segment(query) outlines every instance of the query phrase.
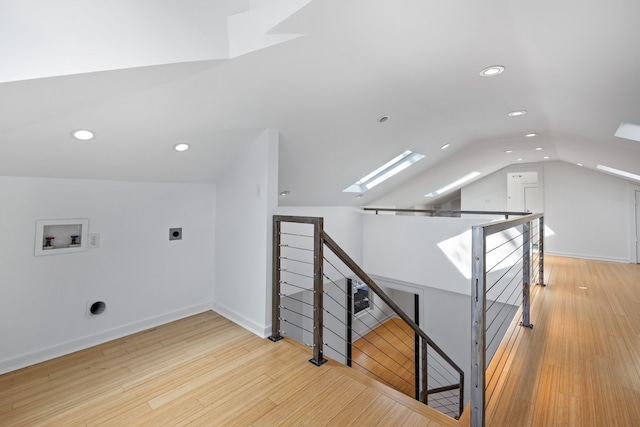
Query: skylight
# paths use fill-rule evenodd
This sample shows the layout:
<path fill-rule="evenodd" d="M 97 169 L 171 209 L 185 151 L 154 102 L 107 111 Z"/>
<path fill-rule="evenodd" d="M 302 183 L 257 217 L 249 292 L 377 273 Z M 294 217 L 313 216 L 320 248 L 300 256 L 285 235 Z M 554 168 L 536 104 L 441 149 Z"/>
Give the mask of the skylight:
<path fill-rule="evenodd" d="M 344 190 L 342 192 L 348 192 L 363 193 L 390 178 L 423 158 L 425 156 L 408 150 L 403 153 L 364 177 Z"/>
<path fill-rule="evenodd" d="M 640 125 L 629 123 L 622 122 L 619 126 L 615 134 L 616 137 L 618 137 L 636 141 L 640 142 Z"/>
<path fill-rule="evenodd" d="M 446 192 L 465 183 L 466 182 L 480 175 L 480 172 L 474 171 L 443 187 L 435 191 L 425 195 L 425 197 L 434 197 Z"/>
<path fill-rule="evenodd" d="M 637 175 L 626 171 L 620 170 L 606 166 L 598 164 L 597 169 L 627 178 L 632 179 L 638 181 L 640 181 L 640 175 Z"/>

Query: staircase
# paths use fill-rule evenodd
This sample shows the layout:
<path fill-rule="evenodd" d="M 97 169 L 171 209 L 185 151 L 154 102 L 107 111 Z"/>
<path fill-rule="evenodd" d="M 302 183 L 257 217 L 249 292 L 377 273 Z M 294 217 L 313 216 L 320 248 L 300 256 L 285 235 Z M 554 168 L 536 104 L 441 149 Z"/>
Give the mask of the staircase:
<path fill-rule="evenodd" d="M 327 357 L 380 382 L 440 411 L 452 420 L 461 417 L 464 403 L 464 372 L 426 334 L 417 324 L 417 317 L 413 318 L 403 311 L 349 256 L 323 229 L 323 219 L 314 217 L 273 216 L 273 279 L 272 340 L 277 341 L 286 336 L 294 339 L 312 350 L 311 363 L 322 367 L 327 361 Z M 365 308 L 356 314 L 356 306 L 360 309 L 364 300 Z M 353 304 L 356 293 L 359 304 Z M 363 289 L 369 294 L 362 296 Z"/>

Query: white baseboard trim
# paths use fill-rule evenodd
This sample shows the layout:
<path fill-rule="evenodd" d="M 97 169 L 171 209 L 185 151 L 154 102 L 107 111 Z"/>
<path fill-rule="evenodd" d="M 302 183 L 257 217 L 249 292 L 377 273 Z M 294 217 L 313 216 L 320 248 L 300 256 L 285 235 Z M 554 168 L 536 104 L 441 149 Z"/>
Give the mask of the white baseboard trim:
<path fill-rule="evenodd" d="M 214 311 L 249 331 L 262 338 L 266 338 L 271 336 L 271 325 L 261 325 L 232 309 L 228 307 L 215 302 L 212 302 L 212 309 Z"/>
<path fill-rule="evenodd" d="M 9 372 L 81 350 L 148 329 L 193 315 L 208 311 L 212 309 L 211 302 L 207 302 L 155 317 L 146 319 L 89 336 L 59 344 L 32 352 L 13 357 L 0 361 L 0 374 Z"/>
<path fill-rule="evenodd" d="M 585 259 L 601 261 L 605 261 L 623 263 L 631 263 L 630 258 L 621 258 L 607 257 L 597 256 L 582 254 L 577 254 L 567 253 L 552 251 L 545 251 L 545 255 L 566 257 L 573 258 Z"/>

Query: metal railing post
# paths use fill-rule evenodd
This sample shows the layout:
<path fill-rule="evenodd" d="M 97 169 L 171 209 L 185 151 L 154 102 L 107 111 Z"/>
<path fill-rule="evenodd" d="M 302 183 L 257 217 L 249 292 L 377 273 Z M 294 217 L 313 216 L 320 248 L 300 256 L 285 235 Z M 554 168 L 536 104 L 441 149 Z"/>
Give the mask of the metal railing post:
<path fill-rule="evenodd" d="M 323 243 L 322 239 L 323 229 L 323 218 L 318 218 L 313 222 L 314 228 L 314 301 L 313 352 L 313 358 L 309 361 L 317 366 L 323 365 L 326 361 L 323 357 L 323 265 Z"/>
<path fill-rule="evenodd" d="M 273 260 L 272 283 L 272 332 L 269 338 L 274 342 L 283 338 L 280 333 L 280 310 L 281 300 L 280 295 L 281 291 L 280 280 L 280 271 L 281 267 L 280 260 L 280 243 L 281 221 L 274 216 L 273 221 L 273 228 L 272 251 Z"/>
<path fill-rule="evenodd" d="M 353 286 L 351 278 L 346 278 L 346 305 L 347 309 L 346 330 L 346 365 L 350 367 L 352 366 L 352 334 L 353 312 Z"/>
<path fill-rule="evenodd" d="M 544 218 L 542 215 L 539 219 L 538 231 L 539 239 L 538 243 L 539 259 L 539 275 L 538 284 L 542 286 L 547 286 L 544 282 Z"/>
<path fill-rule="evenodd" d="M 429 393 L 428 384 L 428 348 L 426 340 L 422 338 L 422 355 L 421 359 L 422 371 L 422 376 L 421 380 L 422 388 L 422 402 L 428 406 L 428 397 Z"/>
<path fill-rule="evenodd" d="M 418 333 L 414 332 L 414 360 L 415 392 L 415 396 L 416 400 L 420 401 L 420 376 L 421 370 L 418 361 L 421 337 Z M 416 325 L 420 326 L 419 319 L 420 315 L 419 304 L 419 295 L 414 293 L 414 320 Z"/>
<path fill-rule="evenodd" d="M 486 255 L 486 240 L 483 226 L 472 226 L 472 332 L 471 377 L 471 427 L 485 427 L 485 410 L 486 396 L 485 392 L 486 362 L 485 342 L 486 338 L 486 319 L 485 315 L 486 303 L 486 273 L 485 269 Z"/>
<path fill-rule="evenodd" d="M 522 312 L 522 321 L 519 325 L 530 328 L 534 328 L 530 321 L 530 293 L 531 271 L 530 226 L 530 222 L 526 222 L 522 224 L 523 230 L 523 249 L 522 253 L 523 261 L 522 273 L 523 289 Z"/>

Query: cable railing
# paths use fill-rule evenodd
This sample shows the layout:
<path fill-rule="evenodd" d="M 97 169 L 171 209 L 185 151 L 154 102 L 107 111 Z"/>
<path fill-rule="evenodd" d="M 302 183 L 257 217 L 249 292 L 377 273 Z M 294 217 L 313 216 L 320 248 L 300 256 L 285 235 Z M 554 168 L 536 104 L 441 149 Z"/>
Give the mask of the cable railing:
<path fill-rule="evenodd" d="M 544 214 L 530 214 L 525 217 L 489 223 L 472 227 L 472 344 L 471 367 L 471 427 L 484 426 L 487 412 L 496 404 L 501 382 L 513 355 L 512 351 L 520 335 L 533 327 L 530 316 L 531 288 L 534 284 L 544 286 Z"/>
<path fill-rule="evenodd" d="M 419 326 L 420 304 L 418 295 L 413 295 L 412 318 L 323 231 L 323 218 L 305 217 L 274 216 L 272 341 L 287 336 L 304 344 L 312 350 L 311 362 L 319 366 L 326 362 L 325 355 L 408 395 L 454 418 L 461 416 L 464 402 L 464 373 L 426 334 Z"/>
<path fill-rule="evenodd" d="M 390 208 L 386 208 L 364 207 L 363 211 L 375 212 L 376 215 L 382 212 L 391 212 L 395 214 L 424 214 L 433 217 L 460 217 L 463 215 L 473 215 L 504 216 L 505 219 L 509 219 L 510 216 L 523 216 L 531 214 L 531 212 L 507 211 L 491 211 L 469 210 L 454 210 L 432 209 L 412 209 Z"/>

